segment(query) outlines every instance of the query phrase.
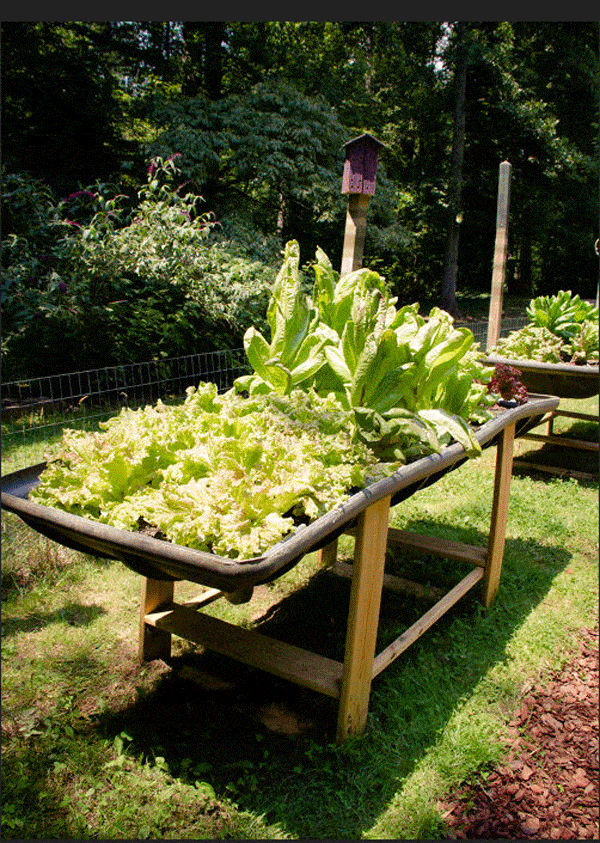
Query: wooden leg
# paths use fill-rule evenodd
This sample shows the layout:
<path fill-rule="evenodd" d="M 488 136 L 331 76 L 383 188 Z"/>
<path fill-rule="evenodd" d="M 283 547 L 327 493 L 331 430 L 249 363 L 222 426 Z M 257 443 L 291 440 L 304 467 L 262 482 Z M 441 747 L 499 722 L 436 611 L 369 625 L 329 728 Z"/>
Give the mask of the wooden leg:
<path fill-rule="evenodd" d="M 348 736 L 362 732 L 366 723 L 373 670 L 384 570 L 390 503 L 390 497 L 386 497 L 369 506 L 358 518 L 352 582 L 338 715 L 337 740 L 342 743 Z"/>
<path fill-rule="evenodd" d="M 331 542 L 318 551 L 317 557 L 319 566 L 324 567 L 332 567 L 337 563 L 338 539 Z"/>
<path fill-rule="evenodd" d="M 499 586 L 505 543 L 505 538 L 509 499 L 509 491 L 512 471 L 513 457 L 513 448 L 515 433 L 514 423 L 503 430 L 497 448 L 494 490 L 487 556 L 483 581 L 483 602 L 486 607 L 490 606 L 494 600 Z"/>
<path fill-rule="evenodd" d="M 140 619 L 139 656 L 140 661 L 151 660 L 159 658 L 165 659 L 170 657 L 171 651 L 171 633 L 158 629 L 145 623 L 145 616 L 167 606 L 173 602 L 174 592 L 174 582 L 143 578 L 142 587 Z"/>

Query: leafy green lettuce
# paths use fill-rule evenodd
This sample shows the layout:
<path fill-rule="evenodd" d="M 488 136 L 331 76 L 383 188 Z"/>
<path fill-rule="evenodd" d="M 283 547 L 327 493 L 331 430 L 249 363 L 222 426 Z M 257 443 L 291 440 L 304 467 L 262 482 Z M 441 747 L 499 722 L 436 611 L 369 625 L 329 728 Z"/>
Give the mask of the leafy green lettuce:
<path fill-rule="evenodd" d="M 493 370 L 478 363 L 473 334 L 467 328 L 456 329 L 449 314 L 435 307 L 427 317 L 420 316 L 418 303 L 398 309 L 381 275 L 365 267 L 340 277 L 323 251 L 318 249 L 314 266 L 315 280 L 311 297 L 303 292 L 300 276 L 298 243 L 291 241 L 286 245 L 283 264 L 269 304 L 270 343 L 252 327 L 243 340 L 254 374 L 236 380 L 236 389 L 253 394 L 274 390 L 282 395 L 297 387 L 314 389 L 320 397 L 333 393 L 342 405 L 354 412 L 358 438 L 368 443 L 382 459 L 392 458 L 402 462 L 438 450 L 453 439 L 461 443 L 471 457 L 481 450 L 468 422 L 482 422 L 490 418 L 488 408 L 495 402 L 485 389 Z"/>
<path fill-rule="evenodd" d="M 493 352 L 498 355 L 509 358 L 551 363 L 597 364 L 599 359 L 599 310 L 594 304 L 581 300 L 578 295 L 573 296 L 571 291 L 561 291 L 552 296 L 540 296 L 532 299 L 526 310 L 530 322 L 524 327 L 499 340 Z"/>
<path fill-rule="evenodd" d="M 125 409 L 102 425 L 103 431 L 96 433 L 66 430 L 59 450 L 53 455 L 31 500 L 127 530 L 148 528 L 176 543 L 230 557 L 253 558 L 290 532 L 299 522 L 312 520 L 339 504 L 351 490 L 361 488 L 399 468 L 397 462 L 381 463 L 366 444 L 352 437 L 353 417 L 332 397 L 321 398 L 314 393 L 296 390 L 288 396 L 273 394 L 244 398 L 232 390 L 220 396 L 214 383 L 189 388 L 183 405 L 168 407 L 161 403 L 138 410 Z"/>

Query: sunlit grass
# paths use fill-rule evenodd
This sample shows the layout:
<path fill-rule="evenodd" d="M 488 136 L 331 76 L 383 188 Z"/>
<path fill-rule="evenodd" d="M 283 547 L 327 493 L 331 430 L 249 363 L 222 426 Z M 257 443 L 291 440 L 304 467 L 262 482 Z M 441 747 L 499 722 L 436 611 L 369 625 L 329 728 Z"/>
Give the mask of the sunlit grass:
<path fill-rule="evenodd" d="M 374 681 L 366 736 L 338 748 L 333 742 L 335 702 L 270 677 L 193 651 L 184 641 L 175 643 L 172 662 L 138 663 L 137 644 L 141 578 L 120 563 L 97 560 L 65 549 L 36 534 L 7 512 L 2 523 L 3 831 L 4 839 L 436 839 L 445 833 L 437 799 L 505 752 L 501 737 L 524 688 L 561 664 L 577 646 L 579 629 L 596 624 L 598 611 L 598 483 L 516 472 L 512 479 L 503 574 L 497 601 L 486 611 L 473 594 L 459 603 Z M 347 605 L 347 587 L 318 574 L 313 554 L 272 585 L 261 587 L 251 602 L 237 607 L 221 600 L 209 609 L 235 623 L 255 624 L 313 641 L 315 650 L 338 647 Z M 396 507 L 394 525 L 484 546 L 489 526 L 494 455 L 491 449 Z M 382 634 L 394 634 L 429 605 L 391 596 L 382 606 Z M 389 564 L 425 579 L 461 577 L 461 566 L 400 558 Z M 311 729 L 290 734 L 266 727 L 264 711 L 271 706 L 311 721 Z M 183 666 L 203 677 L 212 674 L 225 684 L 213 690 L 179 676 Z M 192 597 L 201 587 L 181 583 L 176 594 Z M 344 537 L 341 548 L 349 553 L 353 542 Z M 589 412 L 597 411 L 597 399 L 589 399 Z M 533 446 L 518 441 L 516 450 Z"/>

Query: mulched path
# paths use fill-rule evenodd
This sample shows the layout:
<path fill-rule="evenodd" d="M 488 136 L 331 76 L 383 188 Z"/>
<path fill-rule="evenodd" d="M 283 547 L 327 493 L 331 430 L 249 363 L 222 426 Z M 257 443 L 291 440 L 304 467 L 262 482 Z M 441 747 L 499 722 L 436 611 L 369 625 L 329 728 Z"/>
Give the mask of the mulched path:
<path fill-rule="evenodd" d="M 527 692 L 509 725 L 507 754 L 502 763 L 493 767 L 488 776 L 478 782 L 465 784 L 438 805 L 448 827 L 446 839 L 527 839 L 586 840 L 599 838 L 598 736 L 599 693 L 598 630 L 586 629 L 582 631 L 582 647 L 580 653 L 541 684 L 537 684 Z"/>

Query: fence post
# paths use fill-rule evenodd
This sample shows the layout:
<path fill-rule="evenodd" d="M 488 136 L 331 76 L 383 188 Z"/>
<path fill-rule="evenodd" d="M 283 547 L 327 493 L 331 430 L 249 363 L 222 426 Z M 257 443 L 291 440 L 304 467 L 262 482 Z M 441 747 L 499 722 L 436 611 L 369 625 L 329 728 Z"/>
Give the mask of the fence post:
<path fill-rule="evenodd" d="M 487 351 L 493 349 L 499 340 L 502 314 L 502 302 L 508 238 L 508 221 L 511 167 L 509 161 L 503 161 L 499 167 L 499 177 L 497 207 L 496 234 L 488 328 L 487 341 Z"/>

